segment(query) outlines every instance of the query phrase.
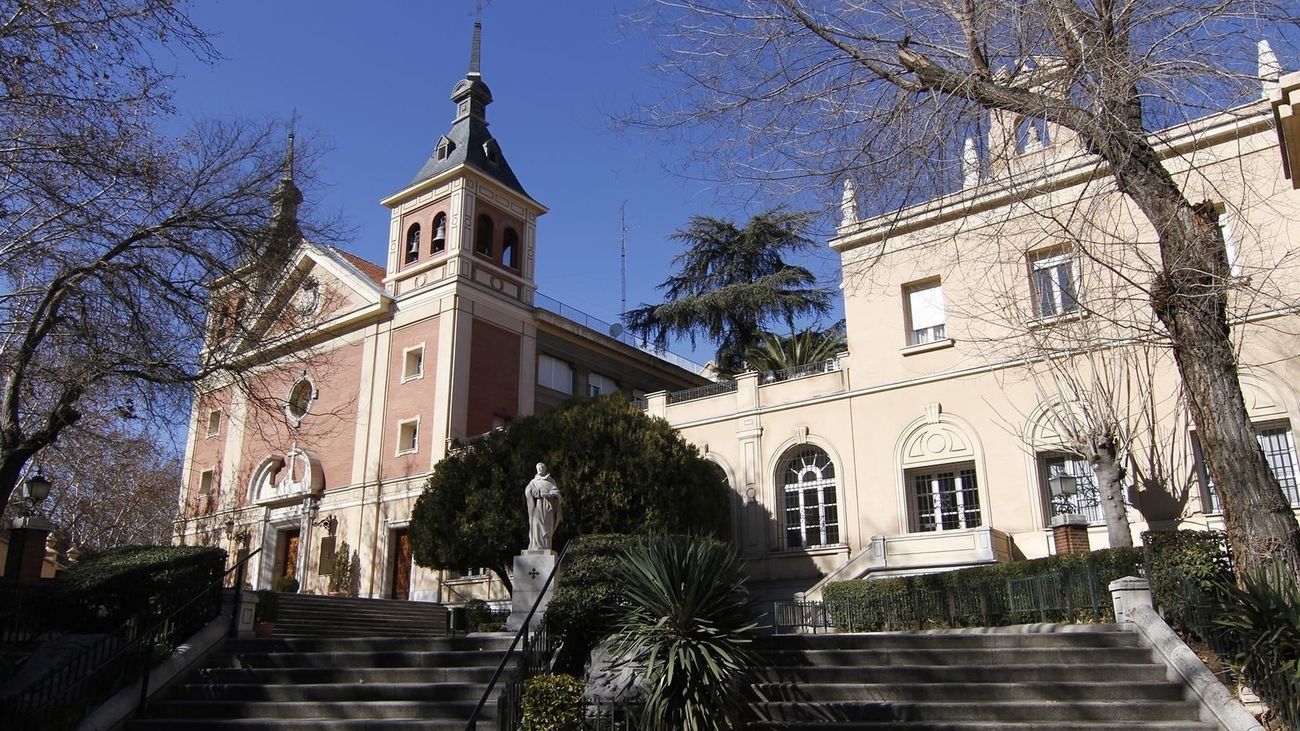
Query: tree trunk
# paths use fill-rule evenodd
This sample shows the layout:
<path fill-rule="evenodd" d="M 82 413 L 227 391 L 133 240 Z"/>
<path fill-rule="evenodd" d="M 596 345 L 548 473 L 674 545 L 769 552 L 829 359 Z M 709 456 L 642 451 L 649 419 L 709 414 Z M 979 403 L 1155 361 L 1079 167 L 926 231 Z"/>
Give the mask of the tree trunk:
<path fill-rule="evenodd" d="M 1191 206 L 1142 133 L 1113 127 L 1085 136 L 1091 148 L 1109 163 L 1120 191 L 1132 199 L 1153 226 L 1158 237 L 1162 268 L 1151 285 L 1151 308 L 1167 330 L 1207 467 L 1220 494 L 1237 578 L 1280 560 L 1294 580 L 1300 582 L 1300 527 L 1260 447 L 1246 409 L 1238 377 L 1238 363 L 1227 322 L 1227 286 L 1230 272 L 1224 243 L 1212 205 Z"/>
<path fill-rule="evenodd" d="M 1113 440 L 1093 449 L 1089 456 L 1096 480 L 1099 493 L 1101 511 L 1107 527 L 1109 547 L 1133 547 L 1132 533 L 1125 505 L 1125 488 L 1124 483 L 1125 471 L 1120 465 L 1117 458 L 1118 450 Z"/>
<path fill-rule="evenodd" d="M 489 568 L 498 578 L 503 584 L 508 592 L 513 593 L 513 585 L 509 574 L 504 566 L 490 566 Z"/>

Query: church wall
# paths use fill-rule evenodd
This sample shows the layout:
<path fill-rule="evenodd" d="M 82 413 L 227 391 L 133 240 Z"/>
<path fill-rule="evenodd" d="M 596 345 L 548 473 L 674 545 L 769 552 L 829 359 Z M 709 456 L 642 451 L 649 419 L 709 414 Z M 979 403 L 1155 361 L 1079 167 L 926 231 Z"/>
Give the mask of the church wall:
<path fill-rule="evenodd" d="M 470 340 L 470 363 L 466 435 L 471 436 L 489 431 L 494 427 L 518 417 L 520 368 L 519 355 L 521 344 L 520 335 L 489 324 L 482 319 L 474 319 Z"/>
<path fill-rule="evenodd" d="M 249 416 L 244 431 L 242 447 L 243 459 L 237 485 L 241 505 L 247 504 L 247 491 L 253 471 L 264 458 L 273 454 L 285 454 L 294 444 L 320 461 L 325 480 L 325 489 L 343 487 L 351 483 L 362 349 L 361 342 L 340 342 L 311 359 L 305 367 L 301 364 L 271 369 L 253 377 L 253 389 L 259 398 L 248 406 Z M 296 429 L 284 412 L 283 405 L 293 386 L 304 374 L 314 385 L 316 397 L 312 400 L 307 414 Z"/>
<path fill-rule="evenodd" d="M 196 400 L 195 411 L 197 416 L 193 434 L 193 443 L 188 463 L 190 467 L 186 482 L 186 492 L 183 503 L 189 510 L 197 512 L 212 512 L 235 489 L 232 478 L 223 467 L 223 457 L 231 431 L 230 415 L 231 409 L 232 389 L 224 388 L 199 396 Z M 203 473 L 208 470 L 213 470 L 215 499 L 210 502 L 199 492 Z M 218 433 L 210 435 L 208 429 L 209 414 L 214 410 L 220 410 L 220 423 Z"/>
<path fill-rule="evenodd" d="M 441 428 L 434 420 L 434 403 L 439 385 L 437 364 L 440 353 L 439 344 L 442 320 L 436 315 L 394 328 L 390 333 L 387 378 L 388 382 L 383 419 L 383 442 L 378 451 L 382 476 L 392 479 L 427 470 L 431 464 L 431 451 L 440 437 Z M 409 453 L 405 445 L 398 445 L 400 424 L 413 419 L 419 420 L 417 449 Z M 408 377 L 404 374 L 409 349 L 423 347 L 422 374 L 418 377 Z"/>

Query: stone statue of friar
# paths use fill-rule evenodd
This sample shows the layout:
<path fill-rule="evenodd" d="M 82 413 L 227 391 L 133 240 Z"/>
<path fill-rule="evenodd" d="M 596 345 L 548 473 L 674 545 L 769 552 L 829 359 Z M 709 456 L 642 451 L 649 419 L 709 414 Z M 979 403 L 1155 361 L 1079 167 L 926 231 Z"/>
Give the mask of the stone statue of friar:
<path fill-rule="evenodd" d="M 545 464 L 539 462 L 536 466 L 537 475 L 525 486 L 525 496 L 529 525 L 529 550 L 551 550 L 556 530 L 561 520 L 561 497 L 558 487 L 549 474 Z"/>

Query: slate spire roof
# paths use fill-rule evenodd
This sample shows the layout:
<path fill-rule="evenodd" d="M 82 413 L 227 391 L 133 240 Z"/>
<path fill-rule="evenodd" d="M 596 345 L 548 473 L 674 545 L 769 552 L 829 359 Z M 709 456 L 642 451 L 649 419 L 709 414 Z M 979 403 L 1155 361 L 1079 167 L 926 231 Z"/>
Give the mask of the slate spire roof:
<path fill-rule="evenodd" d="M 528 196 L 504 157 L 499 145 L 489 132 L 485 109 L 492 101 L 492 94 L 481 74 L 481 22 L 475 22 L 469 69 L 465 78 L 457 82 L 451 93 L 451 99 L 457 106 L 451 130 L 439 138 L 432 154 L 409 185 L 417 184 L 463 164 L 472 167 L 503 185 L 523 195 Z"/>

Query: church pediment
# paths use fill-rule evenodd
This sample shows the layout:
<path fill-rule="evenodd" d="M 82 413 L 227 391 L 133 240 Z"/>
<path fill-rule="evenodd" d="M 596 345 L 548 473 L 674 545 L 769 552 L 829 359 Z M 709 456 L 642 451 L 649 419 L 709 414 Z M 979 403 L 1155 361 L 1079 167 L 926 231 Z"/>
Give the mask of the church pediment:
<path fill-rule="evenodd" d="M 217 336 L 232 338 L 233 348 L 240 351 L 254 351 L 269 346 L 283 346 L 289 341 L 314 332 L 386 311 L 391 303 L 391 298 L 382 286 L 384 271 L 377 265 L 326 247 L 304 244 L 279 280 L 263 296 L 264 305 L 257 307 L 247 304 L 247 295 L 239 295 L 237 304 L 227 304 L 221 312 L 215 313 Z"/>

